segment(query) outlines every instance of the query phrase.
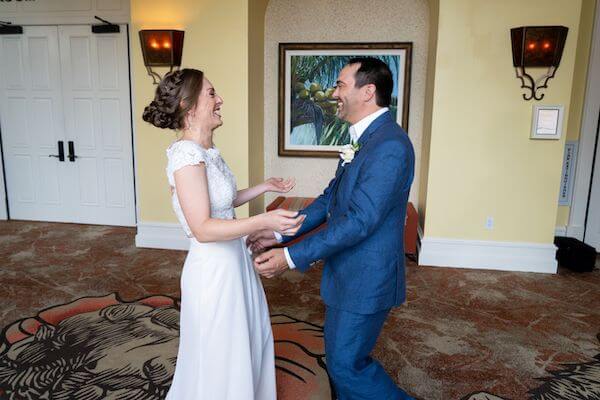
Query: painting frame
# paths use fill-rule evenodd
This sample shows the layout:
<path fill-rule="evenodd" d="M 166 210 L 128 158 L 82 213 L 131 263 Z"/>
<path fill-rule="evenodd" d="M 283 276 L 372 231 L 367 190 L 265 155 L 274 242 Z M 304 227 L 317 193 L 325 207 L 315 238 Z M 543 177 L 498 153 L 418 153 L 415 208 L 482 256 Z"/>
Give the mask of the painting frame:
<path fill-rule="evenodd" d="M 284 157 L 304 157 L 335 158 L 339 157 L 339 146 L 309 145 L 295 145 L 291 143 L 292 87 L 291 57 L 301 55 L 313 56 L 318 55 L 351 57 L 369 55 L 383 55 L 390 54 L 399 57 L 398 70 L 394 75 L 397 79 L 397 102 L 396 121 L 408 132 L 408 126 L 410 103 L 412 52 L 413 42 L 332 43 L 306 43 L 279 43 L 278 84 L 278 155 Z"/>

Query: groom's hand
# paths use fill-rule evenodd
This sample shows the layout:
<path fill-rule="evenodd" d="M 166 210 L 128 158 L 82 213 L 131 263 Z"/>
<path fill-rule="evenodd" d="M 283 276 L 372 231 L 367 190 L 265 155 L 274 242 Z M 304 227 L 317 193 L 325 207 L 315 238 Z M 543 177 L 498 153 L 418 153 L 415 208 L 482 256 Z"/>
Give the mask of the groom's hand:
<path fill-rule="evenodd" d="M 284 250 L 280 248 L 271 250 L 256 257 L 254 261 L 254 265 L 257 272 L 263 276 L 268 278 L 272 278 L 281 274 L 289 268 L 284 252 Z"/>
<path fill-rule="evenodd" d="M 276 239 L 274 235 L 273 231 L 267 230 L 262 230 L 253 233 L 246 238 L 246 244 L 254 254 L 262 253 L 268 249 L 275 246 L 279 243 Z"/>

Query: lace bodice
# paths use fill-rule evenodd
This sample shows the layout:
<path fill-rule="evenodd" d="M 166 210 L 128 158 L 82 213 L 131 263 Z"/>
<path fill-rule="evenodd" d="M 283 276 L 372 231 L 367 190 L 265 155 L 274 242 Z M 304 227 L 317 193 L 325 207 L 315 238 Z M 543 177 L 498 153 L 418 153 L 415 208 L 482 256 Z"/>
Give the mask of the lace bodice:
<path fill-rule="evenodd" d="M 176 186 L 173 173 L 184 166 L 202 163 L 206 164 L 206 169 L 210 202 L 211 218 L 230 219 L 235 218 L 233 203 L 237 194 L 237 189 L 235 177 L 216 148 L 205 149 L 193 141 L 181 140 L 173 143 L 166 151 L 168 160 L 166 171 L 169 183 L 174 189 Z M 172 196 L 172 205 L 175 213 L 183 229 L 188 237 L 192 237 L 191 231 L 182 211 L 175 189 Z"/>

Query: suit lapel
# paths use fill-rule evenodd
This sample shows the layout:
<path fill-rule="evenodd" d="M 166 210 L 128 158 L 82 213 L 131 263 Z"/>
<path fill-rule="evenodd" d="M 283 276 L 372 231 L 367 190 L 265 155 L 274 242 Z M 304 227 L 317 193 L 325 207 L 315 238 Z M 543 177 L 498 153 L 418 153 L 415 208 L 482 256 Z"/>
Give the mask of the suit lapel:
<path fill-rule="evenodd" d="M 338 168 L 336 170 L 335 181 L 330 195 L 328 204 L 327 209 L 328 213 L 331 206 L 331 205 L 335 196 L 336 195 L 340 180 L 345 170 L 344 167 L 341 165 L 342 161 L 341 159 L 338 164 Z"/>
<path fill-rule="evenodd" d="M 360 137 L 358 141 L 361 149 L 373 133 L 383 124 L 392 120 L 389 111 L 384 113 L 375 119 L 367 128 Z M 338 168 L 336 171 L 336 175 L 334 185 L 329 201 L 328 210 L 331 208 L 331 205 L 336 203 L 336 196 L 338 188 L 347 166 L 341 166 L 342 160 L 338 164 Z"/>

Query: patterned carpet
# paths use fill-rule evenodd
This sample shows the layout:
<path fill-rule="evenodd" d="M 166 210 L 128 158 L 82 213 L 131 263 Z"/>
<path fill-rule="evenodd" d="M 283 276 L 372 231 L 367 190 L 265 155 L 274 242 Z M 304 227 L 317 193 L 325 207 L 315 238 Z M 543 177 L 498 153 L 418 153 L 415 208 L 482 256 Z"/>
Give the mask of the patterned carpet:
<path fill-rule="evenodd" d="M 179 275 L 185 252 L 134 248 L 135 229 L 12 221 L 0 223 L 0 326 L 3 330 L 0 351 L 0 399 L 162 399 L 168 388 L 177 350 Z M 600 399 L 600 271 L 583 274 L 562 271 L 555 275 L 431 268 L 408 265 L 408 302 L 391 313 L 374 354 L 400 386 L 419 399 L 475 399 Z M 292 271 L 277 279 L 264 281 L 271 310 L 276 344 L 279 399 L 331 399 L 321 335 L 324 309 L 318 294 L 320 265 L 305 275 Z"/>

